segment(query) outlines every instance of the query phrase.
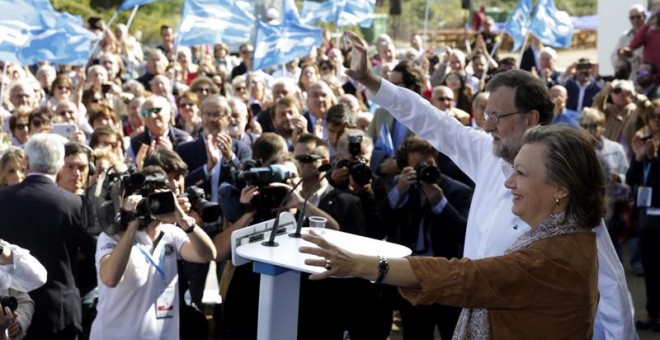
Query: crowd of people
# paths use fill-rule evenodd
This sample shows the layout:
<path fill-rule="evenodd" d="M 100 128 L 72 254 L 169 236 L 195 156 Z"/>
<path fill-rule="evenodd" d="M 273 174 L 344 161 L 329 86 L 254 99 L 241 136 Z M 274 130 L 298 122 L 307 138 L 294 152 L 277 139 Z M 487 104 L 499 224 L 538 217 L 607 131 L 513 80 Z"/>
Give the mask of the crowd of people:
<path fill-rule="evenodd" d="M 432 339 L 436 330 L 443 339 L 476 337 L 634 339 L 638 330 L 660 331 L 660 81 L 658 55 L 660 1 L 655 0 L 648 14 L 640 4 L 629 9 L 630 31 L 625 32 L 612 56 L 614 75 L 599 75 L 597 62 L 582 57 L 563 71 L 556 68 L 557 52 L 533 37 L 519 64 L 514 58 L 498 58 L 492 18 L 483 16 L 470 52 L 448 48 L 436 55 L 416 34 L 405 49 L 383 34 L 368 46 L 351 32 L 336 40 L 326 33 L 323 45 L 281 67 L 252 71 L 254 47 L 245 42 L 234 55 L 226 45 L 177 47 L 173 27 L 161 26 L 161 43 L 154 48 L 141 44 L 122 24 L 107 29 L 99 18 L 89 19 L 87 27 L 101 37 L 88 65 L 76 67 L 46 63 L 24 67 L 3 62 L 1 117 L 5 137 L 0 167 L 0 293 L 16 298 L 17 306 L 0 314 L 0 335 L 14 339 L 208 339 L 211 329 L 222 339 L 256 339 L 259 279 L 250 266 L 234 266 L 231 261 L 231 232 L 274 217 L 280 202 L 303 223 L 311 216 L 325 216 L 328 228 L 405 245 L 414 255 L 404 259 L 356 256 L 314 234 L 303 237 L 317 246 L 300 249 L 324 258 L 307 262 L 327 270 L 301 279 L 298 337 L 306 339 L 387 339 L 397 316 L 405 339 Z M 626 259 L 646 280 L 646 314 L 636 321 L 621 264 Z M 218 275 L 222 304 L 214 306 L 212 329 L 204 317 L 203 293 L 207 275 Z M 135 173 L 142 174 L 137 190 L 126 182 L 121 191 L 108 190 L 113 173 L 125 181 Z M 200 209 L 199 198 L 220 206 L 221 214 L 210 217 Z M 146 202 L 157 197 L 171 203 L 171 210 L 160 214 Z M 624 243 L 630 242 L 631 259 L 623 258 Z M 211 261 L 216 261 L 217 272 L 208 274 Z M 107 206 L 116 208 L 107 224 Z"/>

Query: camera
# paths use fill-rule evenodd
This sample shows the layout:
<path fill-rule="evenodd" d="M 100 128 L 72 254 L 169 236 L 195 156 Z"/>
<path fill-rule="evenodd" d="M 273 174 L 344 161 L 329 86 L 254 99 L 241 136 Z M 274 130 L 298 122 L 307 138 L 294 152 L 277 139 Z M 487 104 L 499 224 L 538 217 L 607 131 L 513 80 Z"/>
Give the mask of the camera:
<path fill-rule="evenodd" d="M 353 160 L 344 159 L 339 161 L 336 165 L 337 168 L 349 168 L 349 173 L 355 183 L 359 185 L 366 185 L 371 181 L 372 175 L 371 169 L 361 160 L 360 155 L 361 151 L 362 135 L 356 134 L 351 134 L 348 136 L 349 144 L 349 151 L 352 156 Z"/>
<path fill-rule="evenodd" d="M 4 295 L 0 295 L 0 306 L 1 304 L 3 311 L 5 307 L 9 307 L 12 312 L 15 312 L 17 308 L 18 303 L 16 298 L 12 296 Z"/>
<path fill-rule="evenodd" d="M 213 223 L 217 221 L 220 216 L 222 211 L 218 203 L 210 202 L 205 199 L 205 194 L 204 190 L 196 186 L 189 186 L 181 196 L 187 197 L 192 206 L 192 210 L 199 214 L 201 217 L 203 222 L 208 223 Z"/>
<path fill-rule="evenodd" d="M 259 161 L 255 161 L 250 163 L 246 163 L 242 171 L 238 172 L 235 179 L 236 186 L 239 190 L 248 185 L 258 186 L 259 190 L 259 195 L 253 198 L 250 204 L 250 208 L 257 210 L 257 215 L 264 216 L 271 216 L 273 210 L 278 208 L 280 204 L 287 194 L 287 189 L 282 187 L 269 187 L 270 184 L 277 182 L 284 183 L 291 175 L 289 169 L 282 165 L 276 164 L 263 167 Z"/>
<path fill-rule="evenodd" d="M 418 182 L 424 182 L 430 184 L 438 183 L 437 182 L 440 176 L 440 170 L 435 166 L 429 164 L 425 162 L 420 162 L 415 166 L 414 170 L 416 171 L 417 177 Z"/>
<path fill-rule="evenodd" d="M 127 221 L 122 221 L 120 211 L 123 203 L 121 199 L 134 194 L 144 196 L 136 208 L 136 215 L 140 223 L 139 228 L 143 229 L 153 220 L 153 216 L 174 213 L 176 205 L 174 196 L 168 189 L 166 177 L 161 174 L 141 174 L 132 168 L 123 172 L 119 172 L 110 167 L 102 176 L 103 180 L 92 194 L 100 227 L 106 234 L 113 235 L 126 229 Z"/>

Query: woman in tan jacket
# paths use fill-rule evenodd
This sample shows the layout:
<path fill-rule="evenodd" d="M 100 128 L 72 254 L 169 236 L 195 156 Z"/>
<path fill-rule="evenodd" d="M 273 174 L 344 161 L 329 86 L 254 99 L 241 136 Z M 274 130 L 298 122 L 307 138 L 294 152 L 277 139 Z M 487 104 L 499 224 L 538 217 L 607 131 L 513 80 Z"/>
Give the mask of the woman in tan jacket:
<path fill-rule="evenodd" d="M 318 235 L 304 235 L 304 239 L 313 243 L 319 247 L 301 247 L 300 252 L 313 254 L 324 258 L 306 260 L 307 264 L 327 268 L 325 272 L 310 276 L 310 280 L 332 277 L 355 276 L 400 287 L 402 295 L 416 305 L 437 303 L 464 307 L 454 334 L 454 339 L 591 339 L 598 300 L 598 263 L 595 233 L 591 232 L 592 227 L 599 224 L 605 212 L 605 189 L 604 174 L 595 152 L 593 138 L 583 131 L 557 125 L 535 127 L 525 133 L 523 146 L 515 159 L 512 172 L 505 184 L 511 191 L 513 203 L 512 212 L 533 228 L 520 236 L 504 255 L 476 260 L 429 257 L 412 257 L 396 259 L 352 254 L 331 244 Z"/>

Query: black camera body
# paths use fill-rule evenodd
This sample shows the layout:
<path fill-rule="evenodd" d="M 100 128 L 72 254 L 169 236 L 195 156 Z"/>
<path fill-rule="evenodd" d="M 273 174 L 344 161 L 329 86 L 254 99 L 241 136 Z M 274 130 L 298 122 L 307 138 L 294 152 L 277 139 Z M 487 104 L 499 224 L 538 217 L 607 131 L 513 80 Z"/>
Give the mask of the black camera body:
<path fill-rule="evenodd" d="M 351 134 L 348 136 L 349 144 L 349 151 L 352 156 L 353 160 L 344 159 L 337 162 L 336 167 L 339 168 L 349 168 L 349 173 L 355 183 L 362 186 L 368 184 L 372 178 L 372 170 L 360 159 L 361 145 L 363 139 L 362 135 L 356 134 Z"/>
<path fill-rule="evenodd" d="M 221 215 L 222 211 L 218 203 L 211 202 L 206 199 L 204 190 L 196 186 L 191 186 L 187 188 L 182 196 L 187 197 L 192 207 L 192 210 L 199 214 L 201 217 L 203 222 L 208 223 L 212 223 L 216 222 Z"/>
<path fill-rule="evenodd" d="M 440 176 L 440 170 L 435 166 L 429 164 L 425 162 L 421 162 L 416 165 L 414 169 L 416 173 L 418 182 L 424 182 L 430 184 L 438 183 L 437 182 Z"/>
<path fill-rule="evenodd" d="M 290 176 L 289 171 L 283 166 L 276 164 L 264 167 L 259 161 L 245 164 L 243 170 L 237 173 L 235 181 L 236 185 L 239 190 L 248 185 L 258 186 L 259 194 L 250 201 L 250 209 L 257 209 L 257 214 L 261 216 L 268 216 L 272 215 L 272 211 L 278 208 L 280 204 L 287 194 L 287 189 L 283 187 L 268 187 L 272 183 L 284 183 Z"/>
<path fill-rule="evenodd" d="M 128 221 L 122 221 L 120 211 L 125 197 L 135 194 L 143 196 L 136 209 L 136 216 L 140 222 L 139 228 L 143 229 L 153 220 L 152 216 L 174 213 L 176 205 L 173 194 L 168 190 L 166 178 L 160 174 L 146 175 L 139 173 L 133 168 L 123 172 L 119 172 L 110 167 L 103 175 L 104 179 L 96 189 L 93 195 L 93 201 L 95 202 L 99 225 L 103 231 L 109 235 L 113 235 L 126 229 Z"/>
<path fill-rule="evenodd" d="M 7 295 L 0 295 L 0 306 L 4 311 L 4 307 L 9 307 L 12 312 L 16 311 L 18 305 L 17 300 L 15 297 Z"/>

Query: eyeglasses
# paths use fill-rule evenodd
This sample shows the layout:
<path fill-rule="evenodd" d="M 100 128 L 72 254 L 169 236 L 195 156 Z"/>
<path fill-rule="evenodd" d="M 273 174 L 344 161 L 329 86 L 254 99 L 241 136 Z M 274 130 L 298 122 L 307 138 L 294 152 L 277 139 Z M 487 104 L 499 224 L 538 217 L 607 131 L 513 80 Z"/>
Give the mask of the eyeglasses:
<path fill-rule="evenodd" d="M 208 93 L 210 92 L 210 88 L 206 87 L 199 87 L 194 90 L 197 93 Z"/>
<path fill-rule="evenodd" d="M 203 111 L 203 115 L 205 116 L 214 118 L 221 117 L 225 116 L 224 112 L 220 111 Z"/>
<path fill-rule="evenodd" d="M 629 20 L 638 20 L 642 19 L 642 15 L 631 15 L 630 17 L 629 15 Z"/>
<path fill-rule="evenodd" d="M 648 70 L 637 70 L 637 76 L 640 77 L 645 77 L 650 75 L 650 71 Z"/>
<path fill-rule="evenodd" d="M 591 123 L 593 124 L 580 124 L 580 127 L 586 130 L 591 129 L 595 129 L 599 127 L 599 124 L 595 123 Z"/>
<path fill-rule="evenodd" d="M 498 124 L 500 121 L 500 119 L 509 116 L 516 114 L 524 114 L 527 112 L 522 112 L 518 111 L 504 114 L 491 113 L 484 111 L 483 113 L 483 117 L 485 121 L 487 121 L 491 120 L 494 124 Z"/>
<path fill-rule="evenodd" d="M 233 90 L 240 91 L 245 91 L 247 88 L 244 86 L 238 86 L 233 88 L 235 89 Z"/>
<path fill-rule="evenodd" d="M 622 93 L 623 91 L 624 90 L 620 87 L 617 87 L 613 89 L 612 92 L 613 94 L 617 94 L 617 95 Z"/>
<path fill-rule="evenodd" d="M 322 157 L 318 155 L 310 154 L 301 154 L 299 155 L 295 155 L 295 158 L 298 162 L 303 163 L 311 163 L 316 161 L 322 159 Z"/>
<path fill-rule="evenodd" d="M 148 118 L 149 117 L 153 114 L 158 114 L 161 112 L 162 108 L 158 107 L 155 107 L 151 108 L 147 108 L 142 110 L 141 113 L 144 118 Z"/>
<path fill-rule="evenodd" d="M 453 98 L 447 97 L 437 97 L 436 100 L 439 101 L 453 101 Z"/>
<path fill-rule="evenodd" d="M 19 123 L 15 125 L 15 129 L 24 129 L 29 128 L 29 125 L 27 124 Z"/>
<path fill-rule="evenodd" d="M 64 110 L 56 113 L 58 114 L 56 115 L 63 116 L 67 116 L 75 114 L 73 110 Z"/>
<path fill-rule="evenodd" d="M 56 89 L 58 89 L 62 91 L 70 91 L 71 89 L 71 87 L 65 86 L 56 86 Z"/>
<path fill-rule="evenodd" d="M 180 104 L 179 102 L 179 107 L 186 107 L 190 108 L 194 106 L 194 104 L 193 103 L 185 102 L 181 102 Z"/>

